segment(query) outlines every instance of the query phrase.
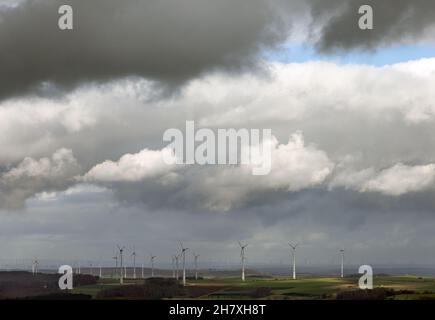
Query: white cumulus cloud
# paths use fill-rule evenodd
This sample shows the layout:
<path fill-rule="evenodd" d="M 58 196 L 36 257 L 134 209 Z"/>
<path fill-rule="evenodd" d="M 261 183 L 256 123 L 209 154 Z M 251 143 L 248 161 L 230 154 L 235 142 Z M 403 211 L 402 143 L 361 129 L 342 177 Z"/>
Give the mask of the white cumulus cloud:
<path fill-rule="evenodd" d="M 40 193 L 60 190 L 64 190 L 75 183 L 75 176 L 79 174 L 81 169 L 71 150 L 67 149 L 59 149 L 50 157 L 46 157 L 39 159 L 28 157 L 16 166 L 3 173 L 0 177 L 0 207 L 14 208 L 23 206 L 26 199 Z"/>
<path fill-rule="evenodd" d="M 378 192 L 389 195 L 396 196 L 411 192 L 415 192 L 424 190 L 433 184 L 435 180 L 435 164 L 416 166 L 409 166 L 401 164 L 398 164 L 390 168 L 384 170 L 379 173 L 379 175 L 365 182 L 361 187 L 361 191 L 369 191 Z"/>
<path fill-rule="evenodd" d="M 173 166 L 166 163 L 163 158 L 165 150 L 153 150 L 145 149 L 135 154 L 128 154 L 124 155 L 117 161 L 106 161 L 95 166 L 84 176 L 84 181 L 115 182 L 131 182 L 138 181 L 170 171 Z"/>
<path fill-rule="evenodd" d="M 433 186 L 435 181 L 435 164 L 420 165 L 414 166 L 410 166 L 400 163 L 391 167 L 378 171 L 373 168 L 369 168 L 357 171 L 353 171 L 350 169 L 346 169 L 336 175 L 330 183 L 330 187 L 343 187 L 361 192 L 375 192 L 391 196 L 400 196 L 409 193 L 423 191 Z"/>

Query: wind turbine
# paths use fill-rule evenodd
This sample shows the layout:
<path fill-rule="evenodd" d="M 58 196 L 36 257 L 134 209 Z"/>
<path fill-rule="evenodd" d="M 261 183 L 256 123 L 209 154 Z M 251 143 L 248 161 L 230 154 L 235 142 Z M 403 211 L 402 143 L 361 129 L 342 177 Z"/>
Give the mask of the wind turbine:
<path fill-rule="evenodd" d="M 195 280 L 198 280 L 198 258 L 201 256 L 198 254 L 193 253 L 194 258 L 195 270 Z"/>
<path fill-rule="evenodd" d="M 289 245 L 290 246 L 292 250 L 292 254 L 293 270 L 293 279 L 296 279 L 296 268 L 295 255 L 296 249 L 299 244 L 299 243 L 294 244 L 296 245 L 292 245 L 290 242 Z"/>
<path fill-rule="evenodd" d="M 344 278 L 344 249 L 340 249 L 341 257 L 341 278 Z"/>
<path fill-rule="evenodd" d="M 153 254 L 150 254 L 151 270 L 151 275 L 152 279 L 154 276 L 154 259 L 157 257 L 152 255 Z"/>
<path fill-rule="evenodd" d="M 186 276 L 185 259 L 185 255 L 186 251 L 190 248 L 185 248 L 184 249 L 183 244 L 180 240 L 181 254 L 182 258 L 183 272 L 183 286 L 187 285 L 186 284 Z"/>
<path fill-rule="evenodd" d="M 133 249 L 132 255 L 133 259 L 133 278 L 136 279 L 136 254 L 134 246 Z"/>
<path fill-rule="evenodd" d="M 120 284 L 123 284 L 123 272 L 122 268 L 123 262 L 123 252 L 125 248 L 124 246 L 122 247 L 121 248 L 118 244 L 117 246 L 119 250 L 120 264 Z"/>
<path fill-rule="evenodd" d="M 241 256 L 242 273 L 242 281 L 245 281 L 245 262 L 246 258 L 245 257 L 245 250 L 248 245 L 249 244 L 242 245 L 242 244 L 240 241 L 238 242 L 241 249 L 240 258 Z"/>

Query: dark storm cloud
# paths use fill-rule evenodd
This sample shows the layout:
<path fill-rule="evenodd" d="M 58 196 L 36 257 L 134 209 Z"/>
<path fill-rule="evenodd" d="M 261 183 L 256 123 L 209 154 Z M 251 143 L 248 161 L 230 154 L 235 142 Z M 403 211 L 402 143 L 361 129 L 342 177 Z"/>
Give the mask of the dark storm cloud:
<path fill-rule="evenodd" d="M 0 99 L 36 91 L 51 95 L 58 94 L 60 89 L 69 89 L 85 82 L 103 82 L 128 76 L 139 76 L 156 80 L 165 88 L 176 86 L 207 71 L 223 69 L 237 72 L 246 68 L 253 71 L 257 65 L 258 54 L 264 49 L 270 49 L 284 42 L 289 34 L 291 24 L 303 23 L 302 14 L 306 4 L 310 6 L 313 20 L 308 32 L 312 32 L 321 26 L 317 47 L 321 52 L 356 49 L 371 49 L 410 39 L 415 40 L 430 26 L 434 25 L 432 17 L 435 7 L 434 1 L 385 0 L 381 1 L 369 0 L 312 0 L 306 3 L 299 0 L 282 0 L 278 1 L 260 0 L 229 0 L 213 1 L 191 0 L 151 0 L 147 1 L 133 0 L 121 1 L 109 0 L 76 1 L 40 0 L 19 1 L 20 6 L 10 6 L 11 1 L 0 8 Z M 362 32 L 358 27 L 358 7 L 363 4 L 373 5 L 375 13 L 375 30 Z M 58 27 L 58 7 L 63 4 L 71 4 L 74 10 L 74 31 L 61 31 Z M 326 17 L 331 18 L 323 25 Z"/>
<path fill-rule="evenodd" d="M 73 87 L 82 82 L 103 81 L 133 75 L 159 80 L 168 85 L 180 83 L 203 72 L 219 68 L 238 70 L 246 66 L 251 66 L 261 48 L 273 46 L 283 40 L 286 33 L 280 20 L 266 0 L 226 0 L 214 1 L 192 0 L 149 0 L 145 1 L 135 0 L 120 1 L 114 0 L 71 1 L 43 0 L 30 0 L 15 8 L 3 9 L 0 14 L 0 98 L 22 94 L 30 90 L 50 88 L 50 84 L 63 88 Z M 74 10 L 74 31 L 61 31 L 58 27 L 58 7 L 63 4 L 70 4 Z"/>
<path fill-rule="evenodd" d="M 385 217 L 393 220 L 413 217 L 418 218 L 434 218 L 435 202 L 433 198 L 434 187 L 422 192 L 409 193 L 398 197 L 385 195 L 373 192 L 362 193 L 340 188 L 330 190 L 320 187 L 291 193 L 277 190 L 273 191 L 264 191 L 253 192 L 229 212 L 234 216 L 245 216 L 254 217 L 265 226 L 275 225 L 286 219 L 298 216 L 310 216 L 323 225 L 339 225 L 347 229 L 354 229 L 364 224 L 369 220 L 376 220 L 378 216 Z M 163 186 L 149 181 L 134 183 L 115 183 L 110 186 L 116 199 L 126 207 L 140 205 L 152 210 L 184 210 L 188 212 L 199 213 L 209 212 L 216 214 L 216 210 L 210 210 L 207 205 L 211 197 L 202 194 L 193 186 L 182 183 L 175 186 Z M 219 193 L 220 188 L 216 187 L 215 193 Z"/>
<path fill-rule="evenodd" d="M 433 17 L 435 10 L 435 2 L 430 0 L 322 0 L 311 0 L 312 8 L 313 23 L 316 24 L 326 19 L 326 23 L 322 28 L 320 32 L 320 38 L 316 44 L 319 51 L 324 52 L 344 51 L 356 49 L 371 50 L 397 43 L 408 41 L 414 42 L 420 39 L 429 27 L 433 27 L 435 24 Z M 359 29 L 358 22 L 361 15 L 358 12 L 359 7 L 363 5 L 368 5 L 372 6 L 374 13 L 374 30 L 363 30 Z"/>
<path fill-rule="evenodd" d="M 94 259 L 112 262 L 113 251 L 117 243 L 125 244 L 129 249 L 133 246 L 147 259 L 149 250 L 159 251 L 159 263 L 170 263 L 170 258 L 178 249 L 178 240 L 182 239 L 191 249 L 201 254 L 203 264 L 224 258 L 238 263 L 239 259 L 237 240 L 247 241 L 250 248 L 249 254 L 250 266 L 257 262 L 277 263 L 289 256 L 287 241 L 301 241 L 300 261 L 307 259 L 320 264 L 335 263 L 331 259 L 341 246 L 345 246 L 349 263 L 373 261 L 380 264 L 391 261 L 406 262 L 415 253 L 416 261 L 433 263 L 431 252 L 435 239 L 432 235 L 434 224 L 430 215 L 420 211 L 420 197 L 415 198 L 415 206 L 408 211 L 400 209 L 400 203 L 386 202 L 384 207 L 391 206 L 382 215 L 376 214 L 376 207 L 364 206 L 370 195 L 363 196 L 340 190 L 332 194 L 319 190 L 305 191 L 289 196 L 288 200 L 258 207 L 241 209 L 227 215 L 205 213 L 192 215 L 189 211 L 175 210 L 148 210 L 138 206 L 123 207 L 113 202 L 110 192 L 94 190 L 91 194 L 85 189 L 58 196 L 49 201 L 31 200 L 29 206 L 35 214 L 27 215 L 2 215 L 0 248 L 9 255 L 16 252 L 17 257 L 66 258 L 77 257 L 88 263 Z M 107 240 L 107 234 L 113 235 L 111 241 Z M 378 200 L 368 200 L 373 204 Z"/>

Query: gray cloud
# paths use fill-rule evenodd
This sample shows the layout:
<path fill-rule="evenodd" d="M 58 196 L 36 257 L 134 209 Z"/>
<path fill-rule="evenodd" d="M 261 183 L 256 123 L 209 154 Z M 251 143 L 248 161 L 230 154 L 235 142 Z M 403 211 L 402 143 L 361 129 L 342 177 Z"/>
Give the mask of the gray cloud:
<path fill-rule="evenodd" d="M 169 265 L 171 256 L 178 247 L 178 240 L 182 239 L 193 250 L 202 254 L 202 263 L 213 266 L 217 266 L 229 261 L 236 265 L 239 261 L 237 241 L 242 239 L 250 244 L 249 265 L 253 266 L 257 262 L 277 264 L 282 260 L 289 263 L 288 241 L 301 241 L 300 264 L 305 265 L 305 259 L 312 263 L 331 264 L 339 263 L 334 257 L 340 247 L 346 245 L 348 264 L 406 262 L 412 257 L 420 263 L 433 263 L 433 256 L 429 254 L 435 241 L 431 231 L 434 225 L 433 216 L 433 197 L 431 193 L 406 196 L 398 200 L 375 194 L 359 194 L 343 190 L 328 192 L 324 190 L 309 190 L 291 194 L 268 204 L 264 202 L 253 207 L 238 209 L 227 215 L 209 213 L 193 214 L 188 210 L 151 210 L 136 206 L 121 206 L 114 202 L 110 192 L 82 186 L 78 186 L 67 192 L 60 192 L 54 198 L 29 200 L 29 209 L 35 214 L 3 215 L 0 227 L 0 247 L 8 258 L 27 258 L 31 257 L 74 260 L 81 259 L 83 263 L 102 261 L 112 265 L 111 257 L 117 243 L 125 244 L 130 249 L 134 244 L 139 255 L 138 259 L 146 259 L 150 249 L 159 253 L 158 265 Z"/>
<path fill-rule="evenodd" d="M 320 37 L 316 44 L 318 50 L 322 52 L 357 50 L 372 50 L 398 43 L 415 42 L 424 39 L 435 25 L 433 14 L 435 7 L 434 1 L 428 0 L 347 0 L 311 0 L 311 10 L 313 18 L 313 26 L 321 23 Z M 374 11 L 374 30 L 359 30 L 358 23 L 360 15 L 357 10 L 363 5 L 371 5 Z M 433 42 L 433 32 L 431 36 Z"/>
<path fill-rule="evenodd" d="M 406 41 L 416 41 L 426 35 L 433 26 L 432 12 L 435 8 L 432 1 L 418 0 L 414 1 L 402 0 L 367 1 L 359 0 L 332 0 L 326 1 L 312 0 L 307 3 L 299 0 L 286 0 L 274 2 L 267 0 L 232 0 L 212 1 L 190 0 L 175 1 L 103 0 L 83 1 L 29 0 L 19 2 L 20 6 L 11 6 L 13 1 L 4 2 L 0 10 L 0 99 L 35 92 L 52 96 L 84 83 L 101 82 L 131 76 L 139 76 L 157 81 L 160 90 L 171 88 L 207 72 L 219 69 L 234 72 L 242 70 L 254 70 L 260 66 L 258 58 L 264 49 L 271 49 L 283 43 L 289 35 L 292 24 L 307 24 L 302 13 L 305 9 L 311 12 L 312 22 L 305 31 L 312 34 L 320 32 L 315 40 L 317 49 L 322 52 L 341 50 L 363 49 L 372 50 L 383 46 Z M 369 32 L 358 30 L 358 7 L 363 4 L 373 5 L 375 12 L 375 30 Z M 57 26 L 59 16 L 58 9 L 61 4 L 73 5 L 75 26 L 73 31 L 60 31 Z"/>
<path fill-rule="evenodd" d="M 0 97 L 19 95 L 31 90 L 39 90 L 53 94 L 53 88 L 71 88 L 83 82 L 103 81 L 133 75 L 159 80 L 165 85 L 178 84 L 207 71 L 219 68 L 235 71 L 255 64 L 258 53 L 265 47 L 273 47 L 285 38 L 286 30 L 276 11 L 270 7 L 267 0 L 229 0 L 215 1 L 189 0 L 173 1 L 169 0 L 149 1 L 129 0 L 125 1 L 109 0 L 75 1 L 41 0 L 28 0 L 18 7 L 0 10 Z M 61 4 L 71 4 L 74 10 L 74 31 L 60 31 L 58 27 L 58 9 Z"/>

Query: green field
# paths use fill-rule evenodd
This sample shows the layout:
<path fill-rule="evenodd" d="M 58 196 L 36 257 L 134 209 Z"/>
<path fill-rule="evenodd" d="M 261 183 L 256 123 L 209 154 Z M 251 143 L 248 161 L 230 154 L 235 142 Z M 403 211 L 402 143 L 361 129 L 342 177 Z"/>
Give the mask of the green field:
<path fill-rule="evenodd" d="M 249 278 L 244 282 L 236 278 L 218 278 L 206 279 L 195 281 L 190 279 L 182 294 L 171 298 L 182 299 L 283 299 L 287 300 L 304 299 L 324 299 L 328 300 L 335 299 L 340 292 L 358 291 L 358 277 L 335 278 L 303 276 L 296 280 L 282 277 L 270 278 Z M 401 299 L 405 300 L 424 299 L 435 299 L 435 278 L 429 277 L 403 276 L 380 276 L 374 278 L 374 288 L 394 289 L 394 293 L 386 299 Z M 88 294 L 95 298 L 100 291 L 110 288 L 116 288 L 120 286 L 115 279 L 102 279 L 95 285 L 84 286 L 75 288 L 72 293 Z M 143 285 L 143 280 L 126 280 L 124 285 Z"/>

